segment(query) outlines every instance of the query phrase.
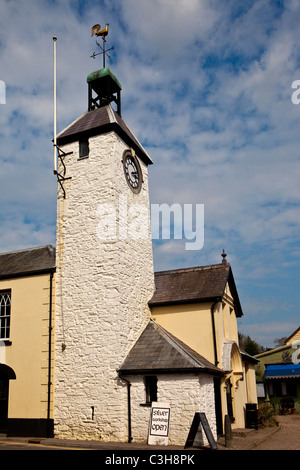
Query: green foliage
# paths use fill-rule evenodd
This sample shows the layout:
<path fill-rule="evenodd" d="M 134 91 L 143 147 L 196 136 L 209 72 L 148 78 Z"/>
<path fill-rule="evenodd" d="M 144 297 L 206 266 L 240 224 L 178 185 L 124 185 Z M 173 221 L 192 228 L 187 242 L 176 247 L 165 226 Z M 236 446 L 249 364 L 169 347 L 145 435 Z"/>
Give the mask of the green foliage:
<path fill-rule="evenodd" d="M 260 353 L 264 351 L 264 348 L 257 343 L 248 336 L 239 333 L 239 344 L 242 349 L 247 353 L 253 356 Z"/>
<path fill-rule="evenodd" d="M 274 427 L 278 426 L 278 422 L 275 413 L 274 409 L 270 403 L 264 403 L 263 405 L 259 406 L 258 411 L 258 418 L 259 424 L 260 424 L 264 427 Z"/>

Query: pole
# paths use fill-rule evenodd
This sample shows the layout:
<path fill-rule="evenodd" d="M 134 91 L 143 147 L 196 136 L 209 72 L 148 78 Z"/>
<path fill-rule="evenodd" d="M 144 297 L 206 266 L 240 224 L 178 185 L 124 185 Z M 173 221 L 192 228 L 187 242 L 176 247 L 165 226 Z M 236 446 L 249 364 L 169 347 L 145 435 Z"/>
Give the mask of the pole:
<path fill-rule="evenodd" d="M 53 144 L 54 152 L 54 174 L 58 173 L 57 172 L 57 157 L 56 138 L 56 133 L 57 135 L 56 128 L 56 43 L 57 37 L 53 36 L 54 59 L 54 146 Z"/>
<path fill-rule="evenodd" d="M 105 44 L 106 41 L 104 35 L 103 38 L 103 68 L 104 68 L 106 67 L 105 56 L 106 55 Z"/>
<path fill-rule="evenodd" d="M 230 448 L 233 446 L 232 437 L 232 433 L 231 424 L 230 420 L 229 415 L 225 415 L 225 447 Z"/>

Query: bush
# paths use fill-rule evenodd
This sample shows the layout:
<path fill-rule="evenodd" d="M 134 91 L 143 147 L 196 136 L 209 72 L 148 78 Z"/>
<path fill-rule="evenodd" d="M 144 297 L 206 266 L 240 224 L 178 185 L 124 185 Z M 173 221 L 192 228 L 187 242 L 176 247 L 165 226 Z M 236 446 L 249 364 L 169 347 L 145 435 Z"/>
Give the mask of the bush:
<path fill-rule="evenodd" d="M 274 427 L 278 426 L 278 422 L 276 417 L 274 408 L 268 403 L 265 403 L 259 407 L 258 410 L 258 420 L 259 424 L 263 427 Z"/>

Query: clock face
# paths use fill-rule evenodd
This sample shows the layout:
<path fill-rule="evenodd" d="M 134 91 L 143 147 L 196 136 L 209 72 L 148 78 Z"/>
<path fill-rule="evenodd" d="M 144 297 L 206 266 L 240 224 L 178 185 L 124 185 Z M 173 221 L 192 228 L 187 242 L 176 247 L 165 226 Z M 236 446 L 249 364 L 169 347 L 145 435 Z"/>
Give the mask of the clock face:
<path fill-rule="evenodd" d="M 137 158 L 132 156 L 129 152 L 124 155 L 123 160 L 123 164 L 126 180 L 129 186 L 134 193 L 139 193 L 141 189 L 142 183 L 142 176 L 140 167 Z"/>

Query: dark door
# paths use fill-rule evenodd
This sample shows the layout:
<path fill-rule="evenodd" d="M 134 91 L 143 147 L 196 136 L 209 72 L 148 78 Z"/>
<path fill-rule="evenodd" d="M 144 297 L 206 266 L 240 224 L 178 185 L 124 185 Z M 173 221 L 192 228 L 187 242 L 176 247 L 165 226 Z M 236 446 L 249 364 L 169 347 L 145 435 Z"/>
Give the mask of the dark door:
<path fill-rule="evenodd" d="M 7 378 L 0 375 L 0 433 L 6 433 L 7 427 L 8 405 L 8 388 L 9 382 Z"/>
<path fill-rule="evenodd" d="M 220 386 L 221 386 L 219 378 L 214 378 L 214 384 L 215 404 L 216 421 L 217 429 L 217 436 L 219 436 L 223 435 L 222 411 L 221 404 L 221 395 Z"/>

